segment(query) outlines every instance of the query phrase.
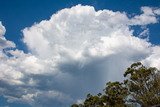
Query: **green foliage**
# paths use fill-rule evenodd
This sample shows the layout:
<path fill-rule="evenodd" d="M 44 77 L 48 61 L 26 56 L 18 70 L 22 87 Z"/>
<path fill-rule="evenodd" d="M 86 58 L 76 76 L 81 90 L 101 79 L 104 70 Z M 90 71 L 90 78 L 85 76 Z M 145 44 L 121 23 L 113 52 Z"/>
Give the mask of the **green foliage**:
<path fill-rule="evenodd" d="M 109 82 L 106 84 L 106 88 L 104 89 L 104 93 L 99 93 L 99 94 L 94 96 L 90 94 L 87 95 L 87 97 L 83 103 L 84 104 L 74 104 L 70 107 L 133 107 L 132 104 L 139 104 L 143 107 L 153 106 L 156 105 L 160 104 L 160 75 L 159 71 L 155 68 L 151 67 L 148 68 L 144 66 L 139 62 L 133 64 L 128 68 L 124 74 L 124 77 L 128 78 L 122 82 Z"/>
<path fill-rule="evenodd" d="M 132 64 L 126 71 L 124 75 L 126 77 L 127 75 L 128 79 L 125 82 L 125 83 L 129 90 L 130 95 L 132 96 L 135 101 L 133 102 L 137 102 L 139 103 L 143 106 L 152 106 L 158 104 L 160 104 L 160 95 L 159 97 L 160 91 L 160 75 L 159 71 L 155 68 L 152 67 L 148 68 L 144 66 L 139 62 Z"/>
<path fill-rule="evenodd" d="M 128 90 L 123 83 L 117 82 L 109 82 L 106 84 L 105 93 L 107 98 L 107 102 L 109 102 L 106 104 L 113 106 L 118 105 L 116 104 L 124 105 L 125 101 L 125 99 L 124 99 L 128 94 Z"/>
<path fill-rule="evenodd" d="M 109 82 L 106 84 L 106 88 L 104 90 L 104 94 L 99 93 L 99 94 L 94 96 L 90 94 L 88 94 L 86 100 L 85 99 L 84 104 L 79 105 L 77 104 L 73 104 L 72 107 L 123 107 L 127 106 L 125 104 L 125 100 L 124 98 L 128 95 L 128 91 L 124 84 L 119 82 Z"/>

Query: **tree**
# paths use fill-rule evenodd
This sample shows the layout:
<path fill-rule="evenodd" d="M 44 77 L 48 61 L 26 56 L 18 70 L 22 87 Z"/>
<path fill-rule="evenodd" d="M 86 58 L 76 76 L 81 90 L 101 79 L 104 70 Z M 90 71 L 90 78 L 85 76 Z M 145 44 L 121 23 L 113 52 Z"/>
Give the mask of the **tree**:
<path fill-rule="evenodd" d="M 152 67 L 146 68 L 148 67 L 143 66 L 142 63 L 138 62 L 133 64 L 128 68 L 127 69 L 124 74 L 124 77 L 126 77 L 126 81 L 125 79 L 124 82 L 109 82 L 106 84 L 106 88 L 104 89 L 104 93 L 99 93 L 99 94 L 94 96 L 90 94 L 88 94 L 83 104 L 73 104 L 72 107 L 128 107 L 132 106 L 133 107 L 132 104 L 139 104 L 143 107 L 152 107 L 150 106 L 159 107 L 156 105 L 160 105 L 160 73 L 156 68 Z"/>
<path fill-rule="evenodd" d="M 138 62 L 133 64 L 125 71 L 124 77 L 128 77 L 126 81 L 125 79 L 125 83 L 127 87 L 131 97 L 132 97 L 132 101 L 138 103 L 142 106 L 146 107 L 147 106 L 152 106 L 158 104 L 160 104 L 160 75 L 159 71 L 155 68 L 151 67 L 148 68 L 142 65 L 142 63 Z"/>
<path fill-rule="evenodd" d="M 118 106 L 123 107 L 127 106 L 125 104 L 125 98 L 128 94 L 128 90 L 125 86 L 125 84 L 118 82 L 108 82 L 106 85 L 106 89 L 105 87 L 103 96 L 100 92 L 99 94 L 94 96 L 90 94 L 88 94 L 86 99 L 83 104 L 77 105 L 79 104 L 73 104 L 72 107 L 116 107 Z"/>

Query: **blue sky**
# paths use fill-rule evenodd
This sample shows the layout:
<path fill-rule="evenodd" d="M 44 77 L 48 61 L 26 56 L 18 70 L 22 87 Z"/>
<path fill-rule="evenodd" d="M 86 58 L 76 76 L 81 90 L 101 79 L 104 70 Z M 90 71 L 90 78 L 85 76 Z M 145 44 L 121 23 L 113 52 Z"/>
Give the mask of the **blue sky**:
<path fill-rule="evenodd" d="M 79 101 L 84 98 L 87 93 L 90 92 L 97 93 L 98 91 L 103 89 L 103 85 L 106 81 L 111 80 L 112 76 L 117 75 L 113 80 L 123 80 L 118 75 L 123 73 L 124 69 L 133 62 L 140 61 L 149 66 L 160 67 L 154 63 L 160 60 L 159 55 L 160 34 L 159 13 L 156 13 L 160 7 L 160 0 L 81 0 L 35 0 L 0 0 L 0 21 L 3 22 L 1 26 L 5 27 L 6 32 L 2 28 L 2 35 L 0 31 L 0 35 L 5 36 L 6 40 L 0 41 L 2 57 L 6 60 L 1 60 L 0 67 L 3 67 L 0 74 L 2 85 L 1 83 L 0 87 L 6 91 L 0 91 L 0 107 L 6 106 L 13 107 L 28 107 L 32 106 L 35 107 L 39 106 L 46 107 L 62 107 L 60 106 L 68 107 L 71 102 Z M 107 12 L 102 13 L 104 16 L 97 17 L 95 14 L 94 19 L 89 15 L 94 13 L 98 15 L 101 13 L 100 10 L 107 10 Z M 113 16 L 113 23 L 106 22 L 105 20 Z M 113 66 L 119 62 L 123 62 L 122 65 L 117 65 L 117 69 Z M 95 21 L 103 22 L 97 24 L 91 23 Z M 46 97 L 47 101 L 43 101 L 42 95 Z M 82 89 L 75 88 L 78 84 Z M 11 93 L 11 89 L 17 87 L 19 88 L 15 89 Z M 65 25 L 61 25 L 61 22 L 68 23 Z M 124 43 L 124 44 L 118 41 L 120 38 Z M 132 50 L 131 52 L 127 51 L 127 48 Z M 6 56 L 6 52 L 12 55 Z M 144 20 L 140 19 L 142 14 Z M 28 97 L 34 101 L 27 100 Z M 117 73 L 119 69 L 122 73 Z M 22 83 L 27 83 L 30 85 L 25 85 Z M 76 12 L 80 10 L 81 14 Z M 15 77 L 10 76 L 11 71 L 11 75 L 15 75 Z M 5 78 L 4 74 L 9 76 Z M 5 67 L 10 68 L 8 71 Z M 67 8 L 69 10 L 61 10 Z M 88 21 L 84 21 L 85 17 Z M 44 20 L 44 24 L 40 22 Z M 84 46 L 80 46 L 83 42 Z M 125 52 L 122 48 L 126 48 Z M 54 66 L 48 66 L 48 64 L 53 65 Z M 49 94 L 53 94 L 53 96 L 49 96 Z M 64 99 L 60 97 L 64 95 Z M 102 41 L 102 43 L 97 41 L 97 40 Z M 54 14 L 58 16 L 51 16 Z M 94 84 L 97 88 L 93 87 Z M 64 17 L 70 17 L 67 19 Z M 127 21 L 125 23 L 125 17 Z M 22 60 L 22 66 L 20 63 Z M 23 92 L 26 88 L 26 92 Z M 79 36 L 86 35 L 83 37 Z M 2 71 L 4 68 L 5 72 Z M 13 81 L 16 82 L 12 84 Z"/>

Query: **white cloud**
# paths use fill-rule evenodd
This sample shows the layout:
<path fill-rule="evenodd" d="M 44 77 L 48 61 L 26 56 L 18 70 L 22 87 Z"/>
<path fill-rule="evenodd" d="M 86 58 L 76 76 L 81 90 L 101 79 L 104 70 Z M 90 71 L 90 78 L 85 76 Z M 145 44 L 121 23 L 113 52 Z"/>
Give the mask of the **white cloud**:
<path fill-rule="evenodd" d="M 5 49 L 10 48 L 14 48 L 15 46 L 15 44 L 13 42 L 6 40 L 5 36 L 4 38 L 5 31 L 6 31 L 4 26 L 3 26 L 1 22 L 0 23 L 0 69 L 1 67 L 0 72 L 0 80 L 4 80 L 9 82 L 10 83 L 17 84 L 21 84 L 21 81 L 17 80 L 23 76 L 24 75 L 20 72 L 18 72 L 14 69 L 13 68 L 13 67 L 7 64 L 5 64 L 9 62 L 9 64 L 11 60 L 8 59 L 7 52 Z"/>
<path fill-rule="evenodd" d="M 151 49 L 153 50 L 151 55 L 142 61 L 144 63 L 149 66 L 155 67 L 159 69 L 160 69 L 160 62 L 159 64 L 160 58 L 160 46 L 155 46 Z"/>
<path fill-rule="evenodd" d="M 96 12 L 93 7 L 77 5 L 78 6 L 73 7 L 70 9 L 65 9 L 52 16 L 50 20 L 46 20 L 34 25 L 30 28 L 27 28 L 23 30 L 24 36 L 24 41 L 31 50 L 32 52 L 37 54 L 42 57 L 49 57 L 54 55 L 52 54 L 59 54 L 59 52 L 63 53 L 63 51 L 72 51 L 70 54 L 73 52 L 73 54 L 77 53 L 79 50 L 79 48 L 83 48 L 87 47 L 85 45 L 91 44 L 95 42 L 101 38 L 101 37 L 106 36 L 117 35 L 114 33 L 117 33 L 125 35 L 131 34 L 131 31 L 129 31 L 127 26 L 124 25 L 128 22 L 125 21 L 128 20 L 128 19 L 126 15 L 122 13 L 118 12 L 117 13 L 110 11 L 107 10 L 101 11 Z M 37 42 L 35 41 L 33 40 L 37 40 Z M 51 50 L 56 50 L 54 51 Z"/>
<path fill-rule="evenodd" d="M 11 96 L 6 96 L 4 97 L 8 98 L 8 102 L 13 103 L 11 102 L 16 102 L 27 103 L 33 106 L 34 107 L 38 106 L 39 107 L 49 107 L 54 106 L 51 104 L 54 104 L 55 107 L 56 105 L 59 106 L 58 104 L 62 104 L 60 103 L 64 104 L 62 103 L 69 104 L 67 103 L 73 101 L 73 99 L 69 96 L 57 91 L 52 90 L 48 91 L 34 90 L 32 91 L 34 92 L 29 92 L 25 94 L 24 94 L 19 98 Z"/>
<path fill-rule="evenodd" d="M 5 34 L 6 30 L 4 26 L 3 27 L 1 20 L 0 22 L 0 36 L 3 36 Z"/>
<path fill-rule="evenodd" d="M 3 26 L 1 22 L 0 23 L 0 58 L 3 53 L 2 52 L 1 53 L 2 49 L 7 48 L 11 48 L 15 47 L 15 44 L 13 42 L 6 40 L 6 37 L 5 39 L 4 35 L 6 31 L 5 27 Z"/>
<path fill-rule="evenodd" d="M 139 35 L 140 38 L 145 39 L 148 41 L 149 41 L 149 32 L 150 34 L 149 28 L 143 27 L 142 28 L 143 30 Z"/>
<path fill-rule="evenodd" d="M 131 25 L 144 25 L 157 23 L 158 19 L 157 21 L 156 15 L 158 15 L 157 12 L 158 14 L 157 10 L 158 12 L 157 8 L 156 10 L 152 8 L 148 7 L 142 7 L 141 10 L 143 13 L 144 14 L 134 16 L 131 20 Z"/>
<path fill-rule="evenodd" d="M 94 7 L 77 5 L 71 8 L 67 8 L 60 11 L 55 14 L 53 14 L 49 20 L 44 20 L 30 27 L 24 29 L 23 32 L 24 37 L 23 39 L 30 51 L 30 53 L 24 53 L 23 51 L 16 49 L 10 49 L 3 52 L 4 48 L 15 47 L 15 44 L 5 39 L 4 34 L 6 29 L 0 24 L 0 39 L 3 38 L 3 42 L 0 41 L 0 51 L 1 55 L 0 66 L 0 79 L 3 83 L 0 87 L 0 93 L 5 96 L 11 101 L 20 101 L 28 103 L 32 105 L 36 104 L 40 106 L 53 103 L 57 106 L 56 104 L 66 105 L 73 101 L 73 99 L 83 99 L 86 94 L 90 92 L 97 93 L 99 92 L 107 81 L 113 80 L 122 80 L 124 70 L 133 62 L 142 61 L 145 65 L 160 67 L 156 62 L 159 61 L 159 54 L 160 46 L 154 46 L 145 39 L 140 38 L 133 35 L 134 30 L 129 27 L 136 25 L 142 26 L 150 24 L 157 23 L 158 9 L 154 9 L 149 7 L 142 7 L 141 9 L 143 13 L 130 18 L 129 19 L 126 13 L 116 12 L 109 10 L 103 10 L 95 11 Z M 140 35 L 146 35 L 149 30 L 147 27 Z M 11 91 L 10 87 L 17 87 L 16 89 Z"/>
<path fill-rule="evenodd" d="M 155 9 L 154 12 L 155 14 L 160 15 L 160 9 Z"/>

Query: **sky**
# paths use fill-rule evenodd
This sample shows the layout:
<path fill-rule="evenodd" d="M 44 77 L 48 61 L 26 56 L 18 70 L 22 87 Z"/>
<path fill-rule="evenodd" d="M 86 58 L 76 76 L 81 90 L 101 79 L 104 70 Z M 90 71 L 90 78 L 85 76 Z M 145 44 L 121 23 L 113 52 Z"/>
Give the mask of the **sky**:
<path fill-rule="evenodd" d="M 79 103 L 83 101 L 88 93 L 96 94 L 102 91 L 107 81 L 122 81 L 125 69 L 135 62 L 140 61 L 146 66 L 150 66 L 160 68 L 160 30 L 160 1 L 158 0 L 79 0 L 11 0 L 0 0 L 0 107 L 68 107 L 73 103 Z"/>

